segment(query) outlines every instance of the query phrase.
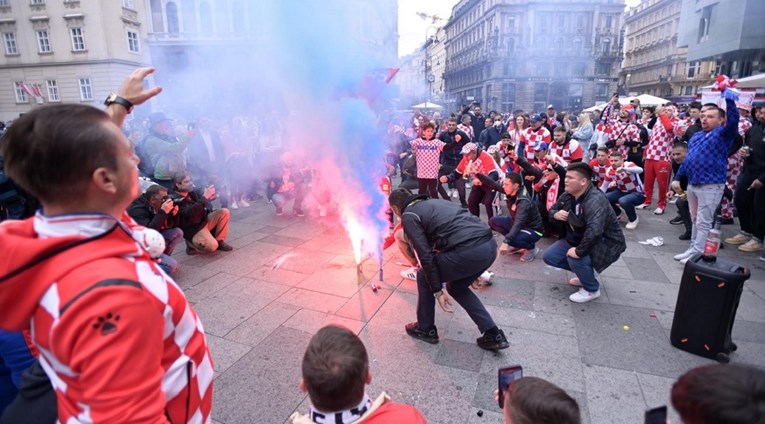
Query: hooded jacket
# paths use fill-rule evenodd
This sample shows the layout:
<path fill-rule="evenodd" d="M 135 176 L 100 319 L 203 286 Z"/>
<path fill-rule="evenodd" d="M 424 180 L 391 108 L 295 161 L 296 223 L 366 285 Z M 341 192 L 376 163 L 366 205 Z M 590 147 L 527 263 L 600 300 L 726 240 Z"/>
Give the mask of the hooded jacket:
<path fill-rule="evenodd" d="M 180 288 L 166 275 L 133 238 L 126 224 L 104 214 L 82 214 L 47 217 L 39 214 L 25 221 L 10 221 L 0 224 L 0 242 L 6 251 L 0 259 L 0 328 L 12 331 L 30 328 L 34 344 L 40 352 L 38 359 L 56 391 L 59 421 L 67 423 L 100 422 L 172 423 L 203 422 L 209 420 L 211 409 L 213 368 L 202 326 Z M 133 223 L 126 214 L 123 221 Z"/>

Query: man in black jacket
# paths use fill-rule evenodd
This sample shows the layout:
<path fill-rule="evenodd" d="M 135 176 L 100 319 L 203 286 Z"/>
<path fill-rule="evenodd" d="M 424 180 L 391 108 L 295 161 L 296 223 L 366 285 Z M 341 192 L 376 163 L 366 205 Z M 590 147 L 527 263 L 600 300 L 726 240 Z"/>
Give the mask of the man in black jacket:
<path fill-rule="evenodd" d="M 160 232 L 165 240 L 165 250 L 159 259 L 159 266 L 169 275 L 178 270 L 178 262 L 171 256 L 174 250 L 183 239 L 183 231 L 175 225 L 179 208 L 172 199 L 167 197 L 168 190 L 158 184 L 154 184 L 146 189 L 144 193 L 137 198 L 128 206 L 127 211 L 133 220 L 140 225 Z"/>
<path fill-rule="evenodd" d="M 389 195 L 389 203 L 395 214 L 400 218 L 406 238 L 412 247 L 420 264 L 417 274 L 418 297 L 417 304 L 417 321 L 404 326 L 408 335 L 435 345 L 439 340 L 435 323 L 435 301 L 446 312 L 453 313 L 451 296 L 462 306 L 484 335 L 476 340 L 479 347 L 489 350 L 498 350 L 510 347 L 505 335 L 497 326 L 477 296 L 470 290 L 470 286 L 495 261 L 497 248 L 490 228 L 478 218 L 451 202 L 438 199 L 429 199 L 425 196 L 413 195 L 408 190 L 396 189 Z M 448 294 L 441 288 L 444 281 Z"/>
<path fill-rule="evenodd" d="M 174 184 L 176 188 L 176 194 L 184 198 L 179 204 L 179 221 L 178 225 L 183 231 L 187 246 L 186 253 L 190 255 L 212 252 L 217 250 L 230 251 L 234 248 L 226 243 L 230 213 L 226 207 L 214 210 L 210 202 L 215 199 L 216 192 L 214 186 L 207 186 L 202 195 L 195 191 L 192 179 L 189 174 L 179 174 L 174 179 Z"/>
<path fill-rule="evenodd" d="M 460 162 L 462 158 L 461 150 L 465 145 L 471 141 L 470 136 L 458 128 L 457 118 L 448 118 L 447 125 L 447 130 L 439 133 L 437 138 L 448 145 L 454 146 L 443 150 L 442 155 L 442 167 L 439 171 L 439 176 L 450 175 Z M 463 208 L 467 208 L 465 182 L 463 178 L 460 177 L 449 183 L 449 187 L 456 190 Z"/>
<path fill-rule="evenodd" d="M 697 132 L 701 130 L 701 111 L 702 107 L 701 103 L 697 102 L 692 102 L 689 106 L 688 110 L 689 118 L 692 123 L 686 130 L 681 140 L 687 143 L 693 135 Z"/>
<path fill-rule="evenodd" d="M 624 236 L 606 196 L 591 183 L 592 171 L 588 164 L 582 163 L 575 163 L 568 166 L 565 178 L 565 192 L 551 208 L 550 214 L 555 219 L 568 225 L 565 238 L 557 241 L 545 251 L 543 258 L 545 263 L 551 266 L 574 272 L 578 276 L 569 280 L 569 284 L 582 288 L 568 298 L 573 302 L 584 303 L 600 297 L 599 284 L 593 272 L 601 272 L 617 260 L 626 249 L 626 244 Z"/>
<path fill-rule="evenodd" d="M 530 197 L 522 194 L 523 180 L 519 174 L 513 173 L 506 175 L 502 185 L 481 173 L 476 175 L 484 186 L 503 192 L 507 197 L 508 216 L 493 216 L 488 223 L 491 229 L 505 236 L 504 240 L 499 249 L 500 254 L 523 252 L 520 260 L 524 262 L 531 262 L 539 252 L 539 248 L 535 244 L 542 237 L 544 230 L 544 225 L 538 209 Z"/>

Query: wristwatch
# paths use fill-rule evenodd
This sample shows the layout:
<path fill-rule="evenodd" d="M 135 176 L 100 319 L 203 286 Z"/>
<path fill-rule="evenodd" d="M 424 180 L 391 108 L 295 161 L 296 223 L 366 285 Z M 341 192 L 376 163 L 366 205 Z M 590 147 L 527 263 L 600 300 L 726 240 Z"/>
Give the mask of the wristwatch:
<path fill-rule="evenodd" d="M 113 92 L 109 94 L 104 102 L 104 105 L 109 106 L 114 103 L 118 104 L 122 106 L 126 109 L 128 114 L 132 112 L 134 105 L 128 100 L 124 98 Z"/>

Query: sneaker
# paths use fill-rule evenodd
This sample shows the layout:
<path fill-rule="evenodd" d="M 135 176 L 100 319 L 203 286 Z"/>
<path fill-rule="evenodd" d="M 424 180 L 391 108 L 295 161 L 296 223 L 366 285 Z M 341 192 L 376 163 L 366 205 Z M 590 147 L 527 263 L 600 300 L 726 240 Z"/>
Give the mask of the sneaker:
<path fill-rule="evenodd" d="M 294 208 L 293 211 L 295 215 L 299 217 L 303 217 L 305 215 L 302 209 L 298 208 Z"/>
<path fill-rule="evenodd" d="M 582 286 L 579 278 L 578 277 L 574 277 L 570 279 L 569 278 L 568 283 L 570 285 L 580 287 Z"/>
<path fill-rule="evenodd" d="M 689 247 L 685 252 L 678 254 L 673 257 L 675 261 L 681 261 L 684 259 L 691 257 L 694 253 L 693 249 Z"/>
<path fill-rule="evenodd" d="M 740 233 L 732 237 L 726 238 L 724 241 L 725 244 L 734 245 L 741 245 L 746 243 L 750 241 L 751 237 L 742 233 Z"/>
<path fill-rule="evenodd" d="M 229 208 L 235 210 L 239 208 L 239 207 L 236 201 L 235 200 L 231 203 Z"/>
<path fill-rule="evenodd" d="M 457 190 L 456 189 L 452 189 L 451 193 L 451 197 L 454 198 L 458 198 L 459 194 Z"/>
<path fill-rule="evenodd" d="M 763 244 L 754 239 L 751 239 L 745 243 L 739 246 L 738 245 L 738 250 L 745 252 L 754 252 L 759 251 L 763 249 Z"/>
<path fill-rule="evenodd" d="M 599 289 L 595 292 L 590 292 L 582 288 L 579 291 L 569 296 L 569 298 L 572 302 L 579 303 L 585 303 L 593 300 L 601 296 Z"/>
<path fill-rule="evenodd" d="M 418 329 L 417 322 L 413 322 L 405 325 L 405 329 L 406 333 L 412 337 L 426 342 L 432 344 L 437 344 L 439 341 L 439 339 L 435 325 L 431 330 L 425 331 Z"/>
<path fill-rule="evenodd" d="M 492 285 L 492 281 L 491 280 L 494 274 L 494 273 L 487 270 L 487 271 L 483 272 L 478 278 L 479 279 L 476 280 L 485 285 Z"/>
<path fill-rule="evenodd" d="M 536 247 L 530 250 L 525 250 L 524 254 L 521 256 L 520 260 L 524 262 L 529 262 L 533 261 L 539 252 L 539 249 L 540 248 Z"/>
<path fill-rule="evenodd" d="M 685 265 L 691 258 L 692 257 L 687 257 L 679 261 L 681 265 L 682 264 Z"/>
<path fill-rule="evenodd" d="M 690 240 L 691 238 L 691 232 L 687 231 L 686 232 L 679 236 L 679 240 Z"/>
<path fill-rule="evenodd" d="M 760 255 L 759 260 L 765 262 L 765 256 L 761 256 Z"/>
<path fill-rule="evenodd" d="M 642 210 L 647 208 L 650 207 L 650 204 L 642 204 L 637 206 L 636 205 L 635 209 Z"/>
<path fill-rule="evenodd" d="M 639 222 L 639 218 L 635 217 L 637 218 L 633 221 L 628 222 L 625 227 L 627 229 L 633 230 L 637 227 Z"/>
<path fill-rule="evenodd" d="M 233 247 L 222 240 L 218 240 L 218 250 L 227 252 L 233 250 Z"/>
<path fill-rule="evenodd" d="M 509 343 L 503 331 L 498 329 L 498 333 L 494 335 L 489 334 L 488 332 L 484 333 L 481 337 L 476 339 L 476 341 L 479 347 L 486 350 L 491 350 L 493 351 L 505 349 L 509 347 Z"/>
<path fill-rule="evenodd" d="M 282 208 L 281 207 L 277 207 L 276 210 L 276 215 L 278 216 L 282 216 L 284 213 Z"/>
<path fill-rule="evenodd" d="M 625 213 L 621 213 L 616 216 L 616 221 L 619 222 L 624 222 L 626 215 Z"/>
<path fill-rule="evenodd" d="M 683 224 L 683 221 L 682 217 L 678 216 L 677 216 L 669 221 L 669 223 L 673 225 L 679 225 Z"/>
<path fill-rule="evenodd" d="M 662 215 L 664 212 L 664 208 L 658 207 L 654 210 L 654 214 L 657 215 Z"/>
<path fill-rule="evenodd" d="M 417 273 L 418 269 L 413 267 L 407 270 L 401 271 L 400 275 L 404 278 L 409 280 L 416 281 L 417 277 Z"/>
<path fill-rule="evenodd" d="M 242 207 L 250 207 L 251 205 L 250 203 L 245 200 L 245 198 L 241 198 L 239 205 Z"/>

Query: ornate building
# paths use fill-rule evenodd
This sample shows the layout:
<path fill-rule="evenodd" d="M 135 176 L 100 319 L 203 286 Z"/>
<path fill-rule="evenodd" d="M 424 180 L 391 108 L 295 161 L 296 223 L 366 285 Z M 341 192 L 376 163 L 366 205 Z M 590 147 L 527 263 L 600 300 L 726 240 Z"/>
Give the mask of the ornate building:
<path fill-rule="evenodd" d="M 447 60 L 445 73 L 446 93 L 457 106 L 474 101 L 482 101 L 485 110 L 495 109 L 507 112 L 518 109 L 526 111 L 543 111 L 549 103 L 559 110 L 578 110 L 608 99 L 617 88 L 622 42 L 620 32 L 624 2 L 608 0 L 559 0 L 543 2 L 532 0 L 461 0 L 454 8 L 449 22 L 445 25 Z"/>
<path fill-rule="evenodd" d="M 650 94 L 683 103 L 693 101 L 699 89 L 712 83 L 714 75 L 719 71 L 720 63 L 713 61 L 686 61 L 687 48 L 683 47 L 678 48 L 678 30 L 681 13 L 681 0 L 646 0 L 625 13 L 625 34 L 624 61 L 619 80 L 626 91 L 636 94 Z"/>
<path fill-rule="evenodd" d="M 145 43 L 146 35 L 145 13 L 143 0 L 100 1 L 58 0 L 0 0 L 0 31 L 3 42 L 3 54 L 0 58 L 0 121 L 13 120 L 39 103 L 75 102 L 100 106 L 109 93 L 118 89 L 125 77 L 135 68 L 149 64 L 148 50 Z"/>

